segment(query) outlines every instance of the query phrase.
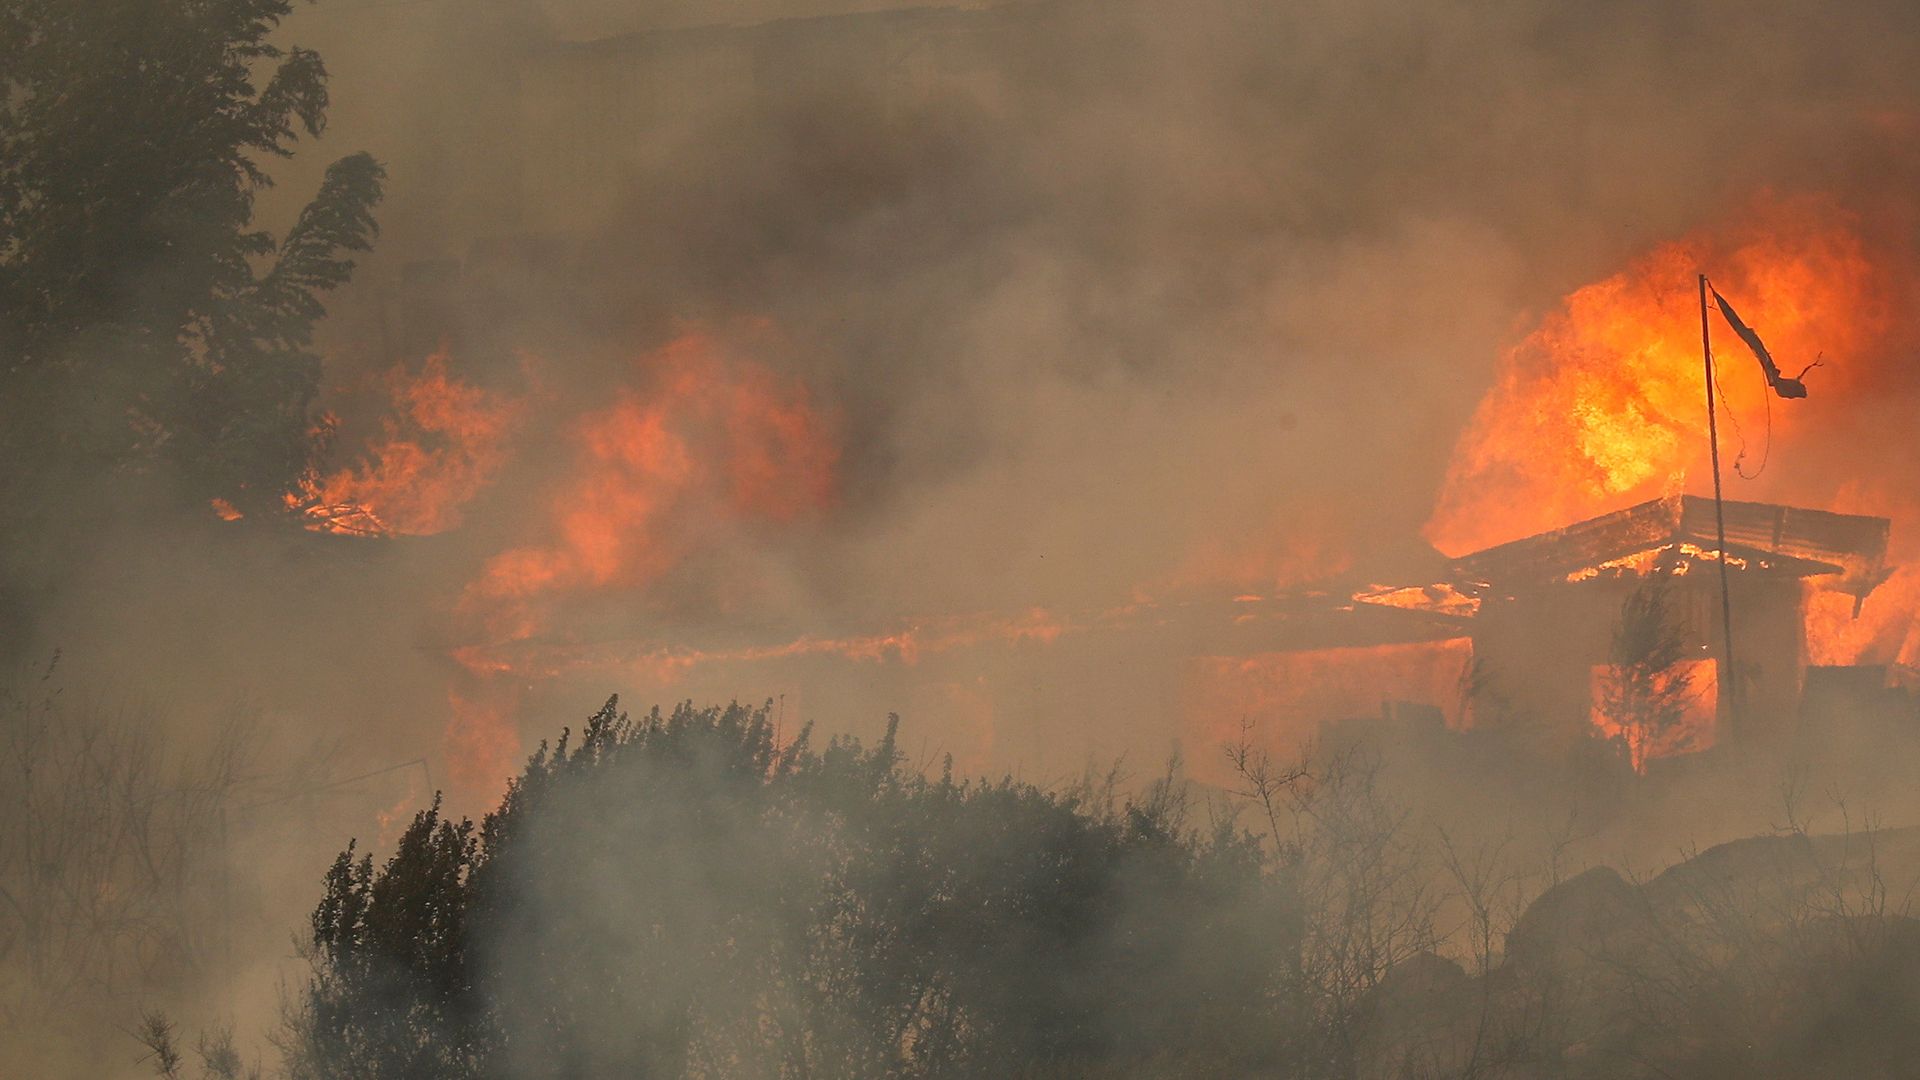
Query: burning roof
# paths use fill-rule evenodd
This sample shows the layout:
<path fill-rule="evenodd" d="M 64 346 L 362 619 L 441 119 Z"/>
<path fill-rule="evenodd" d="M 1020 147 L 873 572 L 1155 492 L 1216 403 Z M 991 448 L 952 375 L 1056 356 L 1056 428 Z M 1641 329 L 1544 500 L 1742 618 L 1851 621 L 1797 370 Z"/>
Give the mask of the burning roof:
<path fill-rule="evenodd" d="M 1677 494 L 1465 555 L 1449 564 L 1446 583 L 1398 588 L 1379 585 L 1355 595 L 1356 602 L 1461 617 L 1474 615 L 1478 595 L 1487 591 L 1583 580 L 1611 572 L 1642 572 L 1657 565 L 1682 574 L 1694 563 L 1717 559 L 1717 525 L 1712 500 Z M 1890 519 L 1754 502 L 1725 502 L 1724 506 L 1727 565 L 1745 571 L 1804 577 L 1835 576 L 1834 589 L 1862 598 L 1886 578 Z"/>
<path fill-rule="evenodd" d="M 1712 558 L 1717 543 L 1715 514 L 1712 500 L 1686 494 L 1644 503 L 1558 529 L 1475 552 L 1455 560 L 1451 567 L 1457 578 L 1473 582 L 1527 584 L 1561 579 L 1609 564 L 1671 548 L 1692 558 Z M 1729 565 L 1807 577 L 1842 573 L 1847 591 L 1869 591 L 1883 576 L 1890 529 L 1889 519 L 1753 502 L 1724 502 Z"/>

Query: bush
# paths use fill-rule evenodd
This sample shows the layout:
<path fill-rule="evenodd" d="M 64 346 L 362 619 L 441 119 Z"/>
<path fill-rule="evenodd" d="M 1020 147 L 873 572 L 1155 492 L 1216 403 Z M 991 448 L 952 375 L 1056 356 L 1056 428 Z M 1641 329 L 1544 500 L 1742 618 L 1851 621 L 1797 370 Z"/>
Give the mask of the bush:
<path fill-rule="evenodd" d="M 1256 840 L 1227 821 L 1197 830 L 1171 778 L 1130 804 L 1020 784 L 931 779 L 902 767 L 892 727 L 875 748 L 840 739 L 816 753 L 804 733 L 791 747 L 776 747 L 767 709 L 682 707 L 633 722 L 610 699 L 580 735 L 541 749 L 482 825 L 445 820 L 437 804 L 418 815 L 382 868 L 350 847 L 334 864 L 313 921 L 313 974 L 293 1018 L 289 1068 L 295 1077 L 644 1076 L 918 1076 L 1072 1074 L 1149 1068 L 1248 1074 L 1275 1065 L 1283 1050 L 1289 895 Z"/>

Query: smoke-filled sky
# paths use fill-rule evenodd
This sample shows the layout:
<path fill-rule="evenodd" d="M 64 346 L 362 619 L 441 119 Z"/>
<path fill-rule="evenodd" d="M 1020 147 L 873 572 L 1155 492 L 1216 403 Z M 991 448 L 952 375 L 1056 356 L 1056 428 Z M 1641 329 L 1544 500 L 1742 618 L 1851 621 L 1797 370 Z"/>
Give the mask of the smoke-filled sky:
<path fill-rule="evenodd" d="M 655 644 L 731 650 L 888 634 L 910 619 L 1092 614 L 1183 589 L 1269 588 L 1347 572 L 1414 573 L 1457 440 L 1500 375 L 1502 357 L 1569 293 L 1673 239 L 1738 220 L 1762 192 L 1826 196 L 1891 251 L 1907 244 L 1917 41 L 1907 5 L 1748 4 L 1032 3 L 897 6 L 877 3 L 327 0 L 297 11 L 283 38 L 319 50 L 333 75 L 329 130 L 284 168 L 262 210 L 290 214 L 332 157 L 366 148 L 389 168 L 382 238 L 324 327 L 330 403 L 344 418 L 338 465 L 347 468 L 395 408 L 382 380 L 444 346 L 447 373 L 515 410 L 487 476 L 437 535 L 175 565 L 109 549 L 100 562 L 123 599 L 112 613 L 86 601 L 64 630 L 99 624 L 182 683 L 240 684 L 313 727 L 366 733 L 382 759 L 442 751 L 450 651 L 531 639 L 638 652 Z M 560 695 L 495 702 L 528 739 L 595 703 L 591 694 L 790 696 L 807 719 L 870 730 L 886 708 L 930 714 L 927 739 L 990 764 L 1061 768 L 1085 750 L 1161 745 L 1179 732 L 1177 690 L 1099 697 L 1104 672 L 1138 666 L 1127 649 L 1062 667 L 1028 649 L 1012 660 L 841 668 L 818 681 L 744 665 L 652 683 L 612 664 Z M 593 442 L 655 423 L 677 433 L 692 464 L 673 474 Z M 582 479 L 597 454 L 646 490 Z M 160 629 L 184 617 L 210 624 L 181 644 Z M 536 566 L 552 595 L 502 580 Z M 567 515 L 585 505 L 613 515 L 592 529 Z M 1206 653 L 1208 642 L 1158 642 L 1152 650 Z M 774 437 L 738 432 L 785 416 Z M 758 495 L 737 473 L 762 469 Z"/>
<path fill-rule="evenodd" d="M 845 422 L 844 492 L 829 527 L 805 545 L 806 605 L 876 601 L 878 610 L 1099 600 L 1216 557 L 1256 565 L 1330 530 L 1342 546 L 1390 545 L 1427 517 L 1453 440 L 1491 381 L 1501 349 L 1562 295 L 1663 241 L 1734 215 L 1762 188 L 1886 197 L 1904 156 L 1905 37 L 1870 16 L 1738 4 L 1679 15 L 1651 3 L 1580 14 L 1552 5 L 1431 7 L 1202 4 L 1172 15 L 1149 4 L 1048 4 L 803 20 L 730 32 L 658 28 L 837 13 L 821 5 L 535 5 L 318 5 L 287 32 L 322 49 L 336 77 L 330 146 L 371 148 L 394 173 L 383 247 L 341 310 L 343 327 L 362 325 L 415 259 L 476 260 L 476 246 L 540 243 L 562 270 L 481 298 L 471 277 L 454 287 L 460 362 L 473 370 L 490 350 L 525 349 L 547 358 L 549 378 L 597 393 L 681 325 L 767 318 L 792 345 L 776 362 L 803 374 Z M 337 370 L 399 361 L 342 332 Z"/>

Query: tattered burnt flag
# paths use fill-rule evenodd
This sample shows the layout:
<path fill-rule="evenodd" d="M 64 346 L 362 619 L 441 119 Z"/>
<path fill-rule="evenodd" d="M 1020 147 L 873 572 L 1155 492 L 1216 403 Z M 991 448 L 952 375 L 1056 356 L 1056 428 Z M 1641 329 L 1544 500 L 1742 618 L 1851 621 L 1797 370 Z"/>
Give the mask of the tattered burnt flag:
<path fill-rule="evenodd" d="M 1756 332 L 1745 323 L 1723 296 L 1714 288 L 1711 293 L 1719 309 L 1729 324 L 1748 346 L 1762 367 L 1768 383 L 1781 398 L 1805 398 L 1808 392 L 1801 378 L 1816 364 L 1804 368 L 1799 376 L 1791 377 L 1784 376 Z"/>

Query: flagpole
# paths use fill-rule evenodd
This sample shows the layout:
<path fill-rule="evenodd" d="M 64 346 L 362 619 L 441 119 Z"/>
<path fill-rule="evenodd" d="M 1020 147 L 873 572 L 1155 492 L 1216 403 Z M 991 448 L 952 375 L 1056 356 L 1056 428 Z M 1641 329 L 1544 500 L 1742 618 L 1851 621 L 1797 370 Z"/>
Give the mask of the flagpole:
<path fill-rule="evenodd" d="M 1714 379 L 1707 304 L 1707 277 L 1703 272 L 1698 279 L 1704 374 L 1717 535 L 1716 539 L 1721 589 L 1721 609 L 1723 637 L 1721 695 L 1731 727 L 1738 727 L 1739 680 L 1735 670 L 1721 472 L 1718 450 Z"/>

